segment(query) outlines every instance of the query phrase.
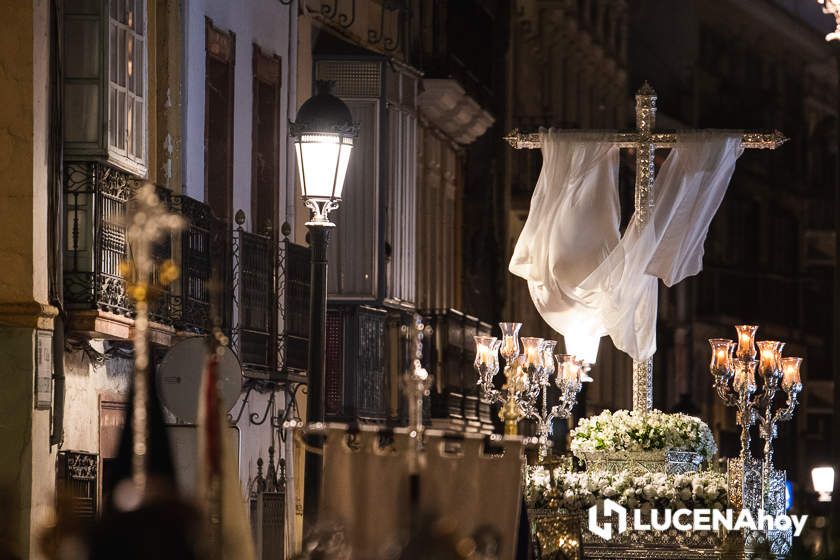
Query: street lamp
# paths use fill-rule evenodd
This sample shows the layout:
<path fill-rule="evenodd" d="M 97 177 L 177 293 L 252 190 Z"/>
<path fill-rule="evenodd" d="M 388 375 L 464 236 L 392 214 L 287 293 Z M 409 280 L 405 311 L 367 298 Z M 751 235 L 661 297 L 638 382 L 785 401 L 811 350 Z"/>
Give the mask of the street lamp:
<path fill-rule="evenodd" d="M 290 124 L 290 134 L 294 141 L 303 201 L 314 212 L 311 221 L 306 223 L 310 230 L 314 227 L 334 227 L 328 217 L 328 213 L 339 206 L 349 160 L 355 138 L 358 134 L 358 124 L 353 122 L 351 113 L 346 104 L 332 94 L 333 82 L 317 81 L 317 94 L 304 103 L 298 112 L 297 121 Z"/>
<path fill-rule="evenodd" d="M 324 422 L 325 337 L 327 302 L 327 249 L 330 230 L 336 225 L 329 221 L 329 212 L 337 208 L 340 202 L 349 159 L 358 130 L 358 124 L 353 122 L 352 115 L 346 104 L 332 94 L 333 82 L 317 81 L 317 93 L 299 108 L 296 122 L 290 122 L 290 132 L 295 148 L 303 199 L 307 207 L 312 210 L 311 220 L 307 222 L 311 256 L 310 318 L 308 365 L 307 418 L 310 423 Z M 322 469 L 321 455 L 307 452 L 305 466 L 304 522 L 310 529 L 317 519 Z M 321 446 L 321 438 L 316 436 L 310 445 Z"/>
<path fill-rule="evenodd" d="M 824 466 L 820 467 L 814 467 L 811 472 L 813 486 L 818 495 L 819 502 L 830 502 L 834 486 L 835 473 L 833 467 L 829 466 Z"/>

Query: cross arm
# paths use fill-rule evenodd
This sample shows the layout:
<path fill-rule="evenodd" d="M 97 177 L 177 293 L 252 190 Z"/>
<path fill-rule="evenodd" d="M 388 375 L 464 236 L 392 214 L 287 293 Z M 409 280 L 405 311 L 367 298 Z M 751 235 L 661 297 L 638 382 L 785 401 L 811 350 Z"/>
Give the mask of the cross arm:
<path fill-rule="evenodd" d="M 648 137 L 644 137 L 637 132 L 604 131 L 605 139 L 613 142 L 622 148 L 635 148 L 639 143 L 648 142 L 654 144 L 656 148 L 669 148 L 675 146 L 679 132 L 654 132 Z M 728 131 L 740 133 L 742 137 L 742 144 L 743 148 L 762 149 L 776 149 L 788 140 L 780 131 L 776 130 L 771 132 L 749 131 Z M 538 132 L 522 132 L 516 128 L 503 138 L 515 149 L 537 149 L 541 147 L 540 136 Z M 579 133 L 579 130 L 560 130 L 559 133 Z"/>

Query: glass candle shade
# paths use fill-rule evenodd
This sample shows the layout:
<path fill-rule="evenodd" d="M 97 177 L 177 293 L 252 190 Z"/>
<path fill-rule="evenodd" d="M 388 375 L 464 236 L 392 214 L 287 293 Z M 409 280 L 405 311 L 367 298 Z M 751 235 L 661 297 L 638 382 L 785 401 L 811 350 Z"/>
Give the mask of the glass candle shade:
<path fill-rule="evenodd" d="M 738 334 L 737 344 L 736 357 L 742 360 L 753 360 L 756 355 L 756 351 L 754 341 L 755 334 L 758 327 L 750 325 L 739 325 L 735 327 Z"/>
<path fill-rule="evenodd" d="M 712 350 L 710 366 L 710 371 L 713 376 L 728 380 L 732 375 L 734 370 L 733 359 L 733 354 L 736 344 L 734 341 L 727 339 L 708 339 Z"/>
<path fill-rule="evenodd" d="M 786 357 L 781 359 L 782 379 L 782 388 L 787 391 L 792 387 L 798 385 L 801 387 L 800 367 L 802 362 L 802 358 L 796 357 Z"/>
<path fill-rule="evenodd" d="M 489 369 L 497 362 L 498 348 L 498 338 L 490 336 L 474 336 L 476 348 L 476 354 L 474 364 L 476 369 L 484 368 Z"/>
<path fill-rule="evenodd" d="M 579 379 L 580 375 L 580 369 L 579 365 L 576 361 L 574 356 L 567 354 L 558 354 L 556 357 L 558 365 L 558 369 L 555 382 L 558 387 L 562 389 L 569 383 Z"/>
<path fill-rule="evenodd" d="M 735 371 L 733 383 L 733 388 L 738 392 L 745 391 L 749 393 L 753 392 L 756 388 L 755 381 L 755 372 L 757 364 L 756 360 L 747 360 L 735 359 Z"/>
<path fill-rule="evenodd" d="M 784 343 L 776 341 L 757 341 L 759 361 L 758 372 L 766 379 L 781 377 L 781 353 Z"/>
<path fill-rule="evenodd" d="M 518 356 L 520 352 L 519 339 L 519 331 L 522 327 L 522 323 L 506 322 L 499 323 L 502 334 L 501 343 L 501 354 L 509 364 Z"/>
<path fill-rule="evenodd" d="M 543 361 L 542 348 L 544 339 L 535 337 L 521 337 L 522 347 L 522 354 L 524 358 L 524 366 L 532 368 L 538 368 L 542 366 Z"/>

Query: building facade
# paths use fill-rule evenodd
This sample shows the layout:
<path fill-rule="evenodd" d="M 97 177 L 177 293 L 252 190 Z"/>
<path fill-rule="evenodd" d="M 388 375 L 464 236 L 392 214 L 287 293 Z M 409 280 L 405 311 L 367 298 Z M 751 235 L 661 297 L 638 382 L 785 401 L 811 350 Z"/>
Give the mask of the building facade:
<path fill-rule="evenodd" d="M 189 494 L 195 486 L 196 432 L 194 413 L 184 403 L 197 391 L 204 357 L 174 376 L 167 362 L 172 347 L 217 328 L 227 336 L 239 366 L 224 387 L 241 482 L 261 557 L 291 554 L 301 543 L 304 452 L 281 427 L 284 420 L 305 417 L 309 285 L 306 210 L 300 202 L 287 125 L 320 78 L 332 81 L 361 125 L 330 247 L 326 407 L 328 418 L 393 425 L 406 421 L 400 379 L 409 364 L 410 336 L 418 314 L 429 327 L 425 360 L 435 379 L 428 415 L 433 425 L 488 432 L 494 428 L 490 407 L 476 392 L 472 337 L 499 319 L 500 225 L 504 222 L 502 185 L 495 177 L 504 167 L 500 138 L 504 129 L 505 61 L 509 13 L 504 2 L 334 2 L 263 0 L 236 5 L 223 0 L 36 2 L 14 9 L 15 33 L 4 37 L 3 55 L 20 73 L 6 76 L 4 121 L 15 140 L 4 163 L 15 186 L 3 192 L 7 234 L 18 241 L 0 248 L 7 269 L 27 272 L 2 283 L 0 320 L 9 386 L 2 397 L 12 420 L 0 427 L 0 445 L 20 451 L 20 464 L 5 463 L 3 479 L 21 482 L 3 490 L 15 504 L 2 541 L 23 557 L 39 557 L 39 540 L 57 514 L 56 493 L 68 490 L 76 511 L 93 520 L 108 500 L 121 431 L 125 424 L 133 362 L 134 307 L 123 272 L 132 255 L 123 221 L 138 186 L 150 181 L 166 209 L 185 218 L 186 227 L 154 245 L 155 279 L 171 261 L 181 271 L 177 281 L 150 289 L 150 323 L 153 372 L 164 408 L 180 486 Z M 489 48 L 480 57 L 471 47 L 483 39 Z"/>
<path fill-rule="evenodd" d="M 295 88 L 297 5 L 261 0 L 236 9 L 226 1 L 148 2 L 144 0 L 80 1 L 18 3 L 18 50 L 4 44 L 2 57 L 27 55 L 19 77 L 24 91 L 5 83 L 3 90 L 20 114 L 4 115 L 23 140 L 20 154 L 10 154 L 29 171 L 14 182 L 22 192 L 4 191 L 4 210 L 26 222 L 20 248 L 3 249 L 8 270 L 30 270 L 30 274 L 9 276 L 3 325 L 14 336 L 4 337 L 10 378 L 18 384 L 3 396 L 14 404 L 11 423 L 1 429 L 3 448 L 20 450 L 22 462 L 2 478 L 21 482 L 7 491 L 15 504 L 6 542 L 20 557 L 39 557 L 38 540 L 56 515 L 56 492 L 69 490 L 75 512 L 93 520 L 107 501 L 129 394 L 133 357 L 134 309 L 120 265 L 132 260 L 123 220 L 138 185 L 152 182 L 163 205 L 186 219 L 187 226 L 153 247 L 157 269 L 172 261 L 181 271 L 177 282 L 153 287 L 150 294 L 151 346 L 180 485 L 189 494 L 196 485 L 196 425 L 177 393 L 199 387 L 203 358 L 197 355 L 194 368 L 166 377 L 179 387 L 170 387 L 156 369 L 172 346 L 221 326 L 242 368 L 237 368 L 228 402 L 244 502 L 251 499 L 251 490 L 279 471 L 294 489 L 294 467 L 282 465 L 293 447 L 274 426 L 292 406 L 288 397 L 305 367 L 305 300 L 286 306 L 289 291 L 306 292 L 307 251 L 290 239 L 295 217 L 291 194 L 294 170 L 286 126 L 296 107 Z M 260 541 L 264 550 L 282 553 L 293 548 L 292 530 L 281 530 L 294 513 L 294 499 L 258 518 L 279 527 Z"/>

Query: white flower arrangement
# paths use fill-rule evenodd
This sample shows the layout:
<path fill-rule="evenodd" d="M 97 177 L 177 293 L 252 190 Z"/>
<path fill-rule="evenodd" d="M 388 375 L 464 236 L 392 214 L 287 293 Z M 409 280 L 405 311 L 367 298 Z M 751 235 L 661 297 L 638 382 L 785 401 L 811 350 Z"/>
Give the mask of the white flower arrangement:
<path fill-rule="evenodd" d="M 530 508 L 560 508 L 575 512 L 589 508 L 599 500 L 609 498 L 627 508 L 647 510 L 705 508 L 723 510 L 729 506 L 726 479 L 723 474 L 709 471 L 680 475 L 669 475 L 662 473 L 650 473 L 634 476 L 626 472 L 615 474 L 601 472 L 593 473 L 570 473 L 557 469 L 552 473 L 541 466 L 527 467 L 525 497 Z"/>
<path fill-rule="evenodd" d="M 571 433 L 571 450 L 579 459 L 584 454 L 593 452 L 675 450 L 696 452 L 708 459 L 718 451 L 712 433 L 707 424 L 698 418 L 680 413 L 664 413 L 658 410 L 643 412 L 621 410 L 614 412 L 607 410 L 596 416 L 581 419 L 577 427 Z"/>

